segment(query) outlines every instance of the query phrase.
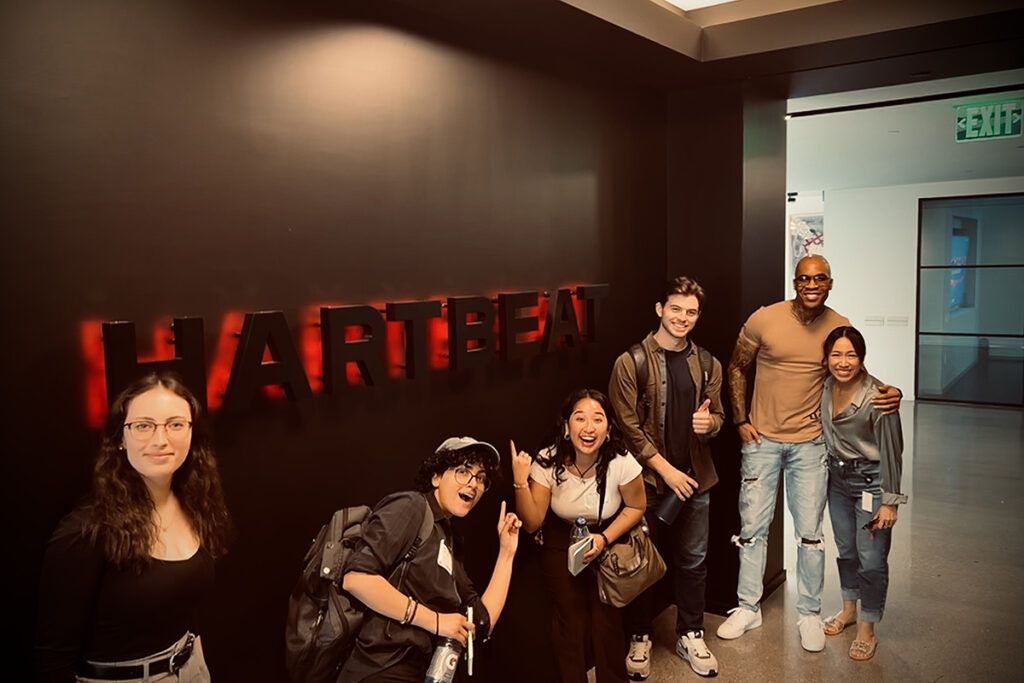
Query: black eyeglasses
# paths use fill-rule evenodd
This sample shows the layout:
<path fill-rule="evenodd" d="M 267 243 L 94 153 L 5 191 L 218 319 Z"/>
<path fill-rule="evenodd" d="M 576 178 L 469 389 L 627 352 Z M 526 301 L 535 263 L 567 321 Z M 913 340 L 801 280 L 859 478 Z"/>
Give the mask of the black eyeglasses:
<path fill-rule="evenodd" d="M 485 491 L 489 490 L 490 483 L 485 472 L 480 472 L 476 474 L 466 467 L 461 466 L 454 468 L 454 474 L 456 482 L 460 485 L 468 485 L 474 478 Z"/>
<path fill-rule="evenodd" d="M 157 423 L 147 420 L 128 422 L 123 425 L 129 432 L 132 437 L 140 441 L 147 441 L 152 438 L 156 434 L 157 428 L 163 427 L 166 433 L 169 438 L 178 437 L 183 435 L 192 427 L 192 422 L 181 419 L 176 419 L 163 423 Z"/>
<path fill-rule="evenodd" d="M 818 284 L 822 284 L 828 282 L 831 278 L 828 274 L 820 273 L 813 276 L 809 276 L 805 274 L 802 274 L 795 277 L 795 282 L 802 285 L 805 285 L 813 281 Z"/>

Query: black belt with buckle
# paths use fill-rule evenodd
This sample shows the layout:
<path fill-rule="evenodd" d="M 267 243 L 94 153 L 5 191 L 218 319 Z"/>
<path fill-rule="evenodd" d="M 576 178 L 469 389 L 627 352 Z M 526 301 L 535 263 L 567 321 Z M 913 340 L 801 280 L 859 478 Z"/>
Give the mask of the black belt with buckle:
<path fill-rule="evenodd" d="M 84 662 L 80 667 L 79 675 L 88 678 L 93 678 L 113 680 L 128 680 L 142 678 L 145 674 L 145 664 L 121 665 L 114 663 L 106 663 Z M 190 633 L 180 649 L 166 657 L 149 662 L 148 667 L 149 675 L 153 676 L 169 672 L 173 674 L 178 672 L 188 660 L 192 654 L 195 636 Z"/>

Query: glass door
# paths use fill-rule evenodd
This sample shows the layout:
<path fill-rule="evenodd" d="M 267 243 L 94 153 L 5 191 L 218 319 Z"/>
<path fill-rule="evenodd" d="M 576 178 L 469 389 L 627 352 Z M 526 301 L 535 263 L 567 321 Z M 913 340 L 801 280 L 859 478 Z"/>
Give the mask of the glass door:
<path fill-rule="evenodd" d="M 1024 406 L 1024 194 L 981 197 L 922 199 L 919 205 L 919 256 L 916 395 L 918 399 Z"/>

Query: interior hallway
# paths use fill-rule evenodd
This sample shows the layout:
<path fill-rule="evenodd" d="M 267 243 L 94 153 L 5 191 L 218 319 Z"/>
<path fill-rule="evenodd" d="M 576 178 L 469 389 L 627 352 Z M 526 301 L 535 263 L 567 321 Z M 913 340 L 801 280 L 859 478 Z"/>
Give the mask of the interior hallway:
<path fill-rule="evenodd" d="M 1020 681 L 1024 675 L 1024 494 L 1024 410 L 905 402 L 901 413 L 905 437 L 903 488 L 911 501 L 901 508 L 890 556 L 890 586 L 884 618 L 877 628 L 879 651 L 870 662 L 853 662 L 847 654 L 855 628 L 829 639 L 823 653 L 806 653 L 800 647 L 797 626 L 795 575 L 763 603 L 764 625 L 734 641 L 719 640 L 714 634 L 723 617 L 707 615 L 707 642 L 721 663 L 720 681 Z M 651 683 L 700 679 L 674 652 L 674 614 L 668 609 L 657 621 Z M 841 605 L 830 521 L 825 521 L 827 553 L 823 616 L 834 614 Z M 786 567 L 793 567 L 788 553 Z"/>

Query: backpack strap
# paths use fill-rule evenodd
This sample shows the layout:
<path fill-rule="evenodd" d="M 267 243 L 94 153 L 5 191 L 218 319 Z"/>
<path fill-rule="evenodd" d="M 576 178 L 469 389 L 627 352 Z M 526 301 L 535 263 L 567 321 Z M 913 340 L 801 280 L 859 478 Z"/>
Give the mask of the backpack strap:
<path fill-rule="evenodd" d="M 427 497 L 421 496 L 424 506 L 424 516 L 417 535 L 408 549 L 398 562 L 392 571 L 389 580 L 395 587 L 401 588 L 409 564 L 417 552 L 430 537 L 433 531 L 434 525 L 433 515 Z M 397 581 L 394 580 L 397 575 Z"/>
<path fill-rule="evenodd" d="M 425 495 L 422 497 L 425 509 L 423 518 L 417 535 L 409 549 L 403 556 L 402 561 L 407 562 L 413 558 L 418 550 L 429 538 L 433 531 L 434 523 L 433 515 L 428 501 Z"/>
<path fill-rule="evenodd" d="M 702 373 L 702 383 L 700 389 L 700 401 L 706 398 L 705 391 L 707 385 L 710 381 L 713 367 L 713 359 L 709 351 L 703 347 L 697 346 L 697 351 Z"/>
<path fill-rule="evenodd" d="M 636 410 L 642 424 L 645 420 L 650 407 L 646 391 L 649 378 L 649 370 L 647 354 L 642 343 L 637 343 L 630 346 L 628 351 L 632 358 L 635 366 L 636 404 Z"/>

